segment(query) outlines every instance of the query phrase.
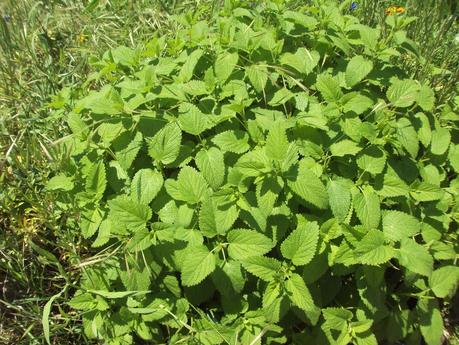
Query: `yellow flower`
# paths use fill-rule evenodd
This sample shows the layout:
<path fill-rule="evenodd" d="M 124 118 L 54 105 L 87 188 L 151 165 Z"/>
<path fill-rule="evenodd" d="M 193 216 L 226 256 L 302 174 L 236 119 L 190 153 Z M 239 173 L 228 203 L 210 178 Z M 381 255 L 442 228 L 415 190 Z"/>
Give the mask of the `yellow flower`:
<path fill-rule="evenodd" d="M 405 13 L 405 8 L 401 6 L 389 6 L 385 11 L 388 16 L 391 16 L 397 14 L 401 14 Z"/>
<path fill-rule="evenodd" d="M 79 33 L 81 34 L 78 34 L 76 39 L 78 43 L 82 44 L 83 43 L 85 42 L 86 38 L 86 37 L 83 33 Z"/>

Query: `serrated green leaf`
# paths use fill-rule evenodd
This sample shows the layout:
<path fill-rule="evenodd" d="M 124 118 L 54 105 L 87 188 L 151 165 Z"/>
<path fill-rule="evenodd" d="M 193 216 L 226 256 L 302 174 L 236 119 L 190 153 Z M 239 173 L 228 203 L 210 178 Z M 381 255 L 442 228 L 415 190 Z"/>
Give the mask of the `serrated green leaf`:
<path fill-rule="evenodd" d="M 271 281 L 267 285 L 263 294 L 263 298 L 262 302 L 263 306 L 263 312 L 265 319 L 271 322 L 279 322 L 281 318 L 285 315 L 287 307 L 286 304 L 286 299 L 281 290 L 280 283 Z"/>
<path fill-rule="evenodd" d="M 110 210 L 110 218 L 123 225 L 129 230 L 133 231 L 133 232 L 142 230 L 146 225 L 147 221 L 151 218 L 152 214 L 151 210 L 148 206 L 141 203 L 125 195 L 121 195 L 107 202 Z"/>
<path fill-rule="evenodd" d="M 241 154 L 249 150 L 250 147 L 248 143 L 249 138 L 246 132 L 238 130 L 230 130 L 217 134 L 211 141 L 218 146 L 222 151 L 227 152 L 232 152 L 236 153 Z"/>
<path fill-rule="evenodd" d="M 300 93 L 295 93 L 294 96 L 295 100 L 296 108 L 301 111 L 305 111 L 309 103 L 309 94 L 306 92 L 298 92 Z"/>
<path fill-rule="evenodd" d="M 346 83 L 348 87 L 353 87 L 361 81 L 370 73 L 373 68 L 373 63 L 362 56 L 358 55 L 352 58 L 347 65 L 345 75 Z"/>
<path fill-rule="evenodd" d="M 425 114 L 421 113 L 418 113 L 414 115 L 415 120 L 414 120 L 413 124 L 417 132 L 419 140 L 424 146 L 424 147 L 428 147 L 431 141 L 432 133 L 431 127 L 430 124 L 429 119 Z"/>
<path fill-rule="evenodd" d="M 246 68 L 245 73 L 250 82 L 253 86 L 257 92 L 261 92 L 265 89 L 268 79 L 268 71 L 266 67 L 264 66 L 256 65 L 252 65 L 247 67 Z"/>
<path fill-rule="evenodd" d="M 330 150 L 333 156 L 340 157 L 342 157 L 346 155 L 355 155 L 359 152 L 360 152 L 362 148 L 355 142 L 347 139 L 346 139 L 333 144 L 330 146 Z"/>
<path fill-rule="evenodd" d="M 377 230 L 371 229 L 360 242 L 359 241 L 355 249 L 356 259 L 360 261 L 362 264 L 371 265 L 379 265 L 384 263 L 388 261 L 393 257 L 395 253 L 391 247 L 385 245 L 385 239 L 384 235 L 381 231 Z"/>
<path fill-rule="evenodd" d="M 217 79 L 220 83 L 224 82 L 229 78 L 233 71 L 239 59 L 239 55 L 236 53 L 222 52 L 224 53 L 219 54 L 216 60 L 214 67 L 214 72 Z"/>
<path fill-rule="evenodd" d="M 408 238 L 403 238 L 401 241 L 401 245 L 399 255 L 399 261 L 401 265 L 405 267 L 409 270 L 413 272 L 429 277 L 432 271 L 433 265 L 433 259 L 429 252 L 424 246 L 417 243 L 413 240 Z"/>
<path fill-rule="evenodd" d="M 425 111 L 430 111 L 433 109 L 435 102 L 435 96 L 434 92 L 430 86 L 426 85 L 422 85 L 417 95 L 416 101 L 421 108 Z"/>
<path fill-rule="evenodd" d="M 202 245 L 200 246 L 195 246 L 188 248 L 187 253 L 184 258 L 183 263 L 181 269 L 181 278 L 183 286 L 193 286 L 198 284 L 214 271 L 216 262 L 215 261 L 215 257 L 213 253 L 209 252 L 208 248 Z"/>
<path fill-rule="evenodd" d="M 88 173 L 88 175 L 86 178 L 86 183 L 85 188 L 87 192 L 93 195 L 95 200 L 100 200 L 104 193 L 107 183 L 105 166 L 103 161 L 99 161 L 92 166 Z"/>
<path fill-rule="evenodd" d="M 207 86 L 204 81 L 198 80 L 191 80 L 186 83 L 185 82 L 182 86 L 184 92 L 193 96 L 196 96 L 205 95 L 209 93 L 209 89 L 208 91 Z"/>
<path fill-rule="evenodd" d="M 184 166 L 180 171 L 178 175 L 177 180 L 168 179 L 165 183 L 165 187 L 167 192 L 170 196 L 176 200 L 184 201 L 190 204 L 195 204 L 200 202 L 204 197 L 208 188 L 207 182 L 205 180 L 202 175 L 193 168 L 188 166 Z"/>
<path fill-rule="evenodd" d="M 370 173 L 371 174 L 375 175 L 383 172 L 386 162 L 386 156 L 385 152 L 376 146 L 370 146 L 359 153 L 357 160 L 357 164 L 361 169 Z"/>
<path fill-rule="evenodd" d="M 374 229 L 378 228 L 380 221 L 380 202 L 379 198 L 375 192 L 370 188 L 364 188 L 361 193 L 356 194 L 353 201 L 354 208 L 359 219 L 364 227 L 368 229 Z"/>
<path fill-rule="evenodd" d="M 92 247 L 96 248 L 102 246 L 107 243 L 110 239 L 110 232 L 112 225 L 110 220 L 108 219 L 104 219 L 100 224 L 98 231 L 98 235 L 97 237 L 92 244 Z"/>
<path fill-rule="evenodd" d="M 458 173 L 459 171 L 459 145 L 457 145 L 451 144 L 450 147 L 448 155 L 448 159 L 450 164 L 456 173 Z"/>
<path fill-rule="evenodd" d="M 272 281 L 279 271 L 281 267 L 281 262 L 273 258 L 261 256 L 251 256 L 244 259 L 240 261 L 243 267 L 249 272 L 255 276 L 267 282 Z"/>
<path fill-rule="evenodd" d="M 74 187 L 74 183 L 72 178 L 67 176 L 63 174 L 58 174 L 50 179 L 47 183 L 46 186 L 46 190 L 54 191 L 56 190 L 69 191 L 73 189 Z"/>
<path fill-rule="evenodd" d="M 131 195 L 133 199 L 143 204 L 148 205 L 156 196 L 160 190 L 163 184 L 163 179 L 162 175 L 158 172 L 151 169 L 142 169 L 138 170 L 131 182 Z"/>
<path fill-rule="evenodd" d="M 285 127 L 281 124 L 275 124 L 270 130 L 266 140 L 265 150 L 266 154 L 269 158 L 273 160 L 280 161 L 284 160 L 288 150 L 289 146 L 288 138 L 287 137 Z"/>
<path fill-rule="evenodd" d="M 164 164 L 169 164 L 175 161 L 179 154 L 182 135 L 180 128 L 176 123 L 169 123 L 156 133 L 152 138 L 148 140 L 148 152 L 151 157 L 155 160 L 159 161 Z"/>
<path fill-rule="evenodd" d="M 222 152 L 218 148 L 212 147 L 208 149 L 203 149 L 196 154 L 195 161 L 198 168 L 201 172 L 208 183 L 215 191 L 223 184 L 225 175 L 225 170 L 224 157 Z"/>
<path fill-rule="evenodd" d="M 410 194 L 416 201 L 423 202 L 439 200 L 443 198 L 445 192 L 441 188 L 431 184 L 423 182 L 419 183 L 416 183 L 410 186 Z"/>
<path fill-rule="evenodd" d="M 282 242 L 281 249 L 282 255 L 286 258 L 291 260 L 294 265 L 298 266 L 307 264 L 311 261 L 315 254 L 319 235 L 319 225 L 315 222 L 310 222 L 303 224 L 299 224 L 297 228 Z"/>
<path fill-rule="evenodd" d="M 446 128 L 438 128 L 432 132 L 431 145 L 430 149 L 433 155 L 441 155 L 445 153 L 447 151 L 450 144 L 451 139 L 451 135 L 448 129 Z"/>
<path fill-rule="evenodd" d="M 429 285 L 432 290 L 436 296 L 440 298 L 444 298 L 448 296 L 452 296 L 455 292 L 458 286 L 459 282 L 459 267 L 455 266 L 443 266 L 433 271 L 429 279 Z"/>
<path fill-rule="evenodd" d="M 277 106 L 285 104 L 286 102 L 292 98 L 293 98 L 294 94 L 288 89 L 284 87 L 275 92 L 272 98 L 268 103 L 269 105 L 273 106 Z"/>
<path fill-rule="evenodd" d="M 180 72 L 178 76 L 178 81 L 182 82 L 186 82 L 192 79 L 194 70 L 199 60 L 202 56 L 204 52 L 200 49 L 196 49 L 188 56 L 180 70 Z"/>
<path fill-rule="evenodd" d="M 345 220 L 349 213 L 351 205 L 351 194 L 350 190 L 349 185 L 339 180 L 331 180 L 328 184 L 327 189 L 329 200 L 330 206 L 334 216 L 341 222 Z"/>
<path fill-rule="evenodd" d="M 314 316 L 310 323 L 315 324 L 320 314 L 320 309 L 315 305 L 312 297 L 305 283 L 302 278 L 299 274 L 293 273 L 290 277 L 285 283 L 285 288 L 292 303 L 304 311 L 305 311 L 308 316 Z"/>
<path fill-rule="evenodd" d="M 217 288 L 223 295 L 232 296 L 240 293 L 243 289 L 246 282 L 240 263 L 233 260 L 228 260 L 220 267 L 218 266 L 212 275 L 212 279 Z"/>
<path fill-rule="evenodd" d="M 343 97 L 343 93 L 336 79 L 329 75 L 325 74 L 321 74 L 317 76 L 316 86 L 317 90 L 321 93 L 322 97 L 328 102 L 333 102 L 337 103 Z"/>
<path fill-rule="evenodd" d="M 122 134 L 112 142 L 113 147 L 116 158 L 120 165 L 124 170 L 128 170 L 131 166 L 138 154 L 143 144 L 143 137 L 141 132 L 131 133 L 127 132 Z"/>
<path fill-rule="evenodd" d="M 336 330 L 341 331 L 348 328 L 348 323 L 353 317 L 352 312 L 343 308 L 324 308 L 322 311 L 325 321 L 322 327 L 325 330 Z"/>
<path fill-rule="evenodd" d="M 418 302 L 416 309 L 419 318 L 419 322 L 421 333 L 427 345 L 436 345 L 441 344 L 441 340 L 443 335 L 444 328 L 442 315 L 439 309 L 437 301 L 425 299 Z"/>
<path fill-rule="evenodd" d="M 239 212 L 235 204 L 224 205 L 219 197 L 209 197 L 204 198 L 200 209 L 199 218 L 199 226 L 204 236 L 211 237 L 225 234 L 233 225 L 239 215 Z"/>
<path fill-rule="evenodd" d="M 179 115 L 178 120 L 180 127 L 184 132 L 189 133 L 193 135 L 198 135 L 207 129 L 210 125 L 209 120 L 207 115 L 202 112 L 194 105 L 190 103 L 182 103 L 179 107 Z"/>
<path fill-rule="evenodd" d="M 310 51 L 304 47 L 300 47 L 294 54 L 288 52 L 283 54 L 280 58 L 281 65 L 282 64 L 293 68 L 297 71 L 304 74 L 310 74 L 317 65 L 319 61 L 320 57 L 319 53 L 316 51 Z"/>
<path fill-rule="evenodd" d="M 414 236 L 416 234 L 420 231 L 420 224 L 418 220 L 412 216 L 402 212 L 396 211 L 384 211 L 382 219 L 382 225 L 384 234 L 387 239 L 394 241 L 399 241 L 403 238 Z"/>
<path fill-rule="evenodd" d="M 84 238 L 89 238 L 95 234 L 99 227 L 102 221 L 104 214 L 102 210 L 98 208 L 87 210 L 81 213 L 81 228 L 82 234 Z"/>
<path fill-rule="evenodd" d="M 357 93 L 351 92 L 352 93 L 345 94 L 340 100 L 343 107 L 344 112 L 353 112 L 358 115 L 362 114 L 373 106 L 373 100 L 363 95 Z"/>
<path fill-rule="evenodd" d="M 306 28 L 308 32 L 309 31 L 314 29 L 318 23 L 316 19 L 313 16 L 301 13 L 302 12 L 294 11 L 290 11 L 288 10 L 283 13 L 283 18 L 301 26 L 301 31 L 305 31 L 304 28 Z"/>
<path fill-rule="evenodd" d="M 389 100 L 393 106 L 398 107 L 408 107 L 412 105 L 415 101 L 417 99 L 420 87 L 414 80 L 408 79 L 400 80 L 396 79 L 388 89 L 386 95 Z"/>
<path fill-rule="evenodd" d="M 321 209 L 327 208 L 328 204 L 328 194 L 323 184 L 320 180 L 307 166 L 305 160 L 301 160 L 297 168 L 290 173 L 289 173 L 287 182 L 290 189 L 297 195 L 307 202 Z"/>
<path fill-rule="evenodd" d="M 406 150 L 411 156 L 411 157 L 416 158 L 417 154 L 419 150 L 419 142 L 416 131 L 409 120 L 405 118 L 401 118 L 397 123 L 397 127 L 396 136 L 398 140 Z"/>
<path fill-rule="evenodd" d="M 124 109 L 124 103 L 119 93 L 113 86 L 109 85 L 105 85 L 99 92 L 93 91 L 87 96 L 78 102 L 75 107 L 75 112 L 80 113 L 84 109 L 90 109 L 93 113 L 98 114 L 116 115 L 122 113 Z"/>
<path fill-rule="evenodd" d="M 236 229 L 229 232 L 227 237 L 229 242 L 228 249 L 228 255 L 236 260 L 244 259 L 253 256 L 261 256 L 267 253 L 272 249 L 274 245 L 271 239 L 260 233 L 254 230 L 244 229 Z"/>

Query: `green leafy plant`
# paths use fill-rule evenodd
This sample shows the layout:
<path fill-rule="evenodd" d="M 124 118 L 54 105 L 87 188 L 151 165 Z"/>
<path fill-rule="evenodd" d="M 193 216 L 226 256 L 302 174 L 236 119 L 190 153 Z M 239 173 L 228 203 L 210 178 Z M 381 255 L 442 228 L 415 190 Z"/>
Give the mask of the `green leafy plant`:
<path fill-rule="evenodd" d="M 135 49 L 120 47 L 108 51 L 96 65 L 99 71 L 91 77 L 105 85 L 74 101 L 70 99 L 63 106 L 73 135 L 60 141 L 69 156 L 67 167 L 48 182 L 48 189 L 56 194 L 56 205 L 79 221 L 82 235 L 89 245 L 87 259 L 80 262 L 82 281 L 69 306 L 81 312 L 86 336 L 115 344 L 132 344 L 139 338 L 156 343 L 225 344 L 369 344 L 404 342 L 410 344 L 440 345 L 444 331 L 443 314 L 458 284 L 457 249 L 458 148 L 457 105 L 436 104 L 433 89 L 407 77 L 397 63 L 399 57 L 411 53 L 414 43 L 408 40 L 402 29 L 414 19 L 404 16 L 388 18 L 386 32 L 363 25 L 346 11 L 350 2 L 318 1 L 312 6 L 299 7 L 283 1 L 268 1 L 255 5 L 228 0 L 217 17 L 208 22 L 190 14 L 176 17 L 181 28 L 175 34 L 154 37 L 146 46 Z"/>

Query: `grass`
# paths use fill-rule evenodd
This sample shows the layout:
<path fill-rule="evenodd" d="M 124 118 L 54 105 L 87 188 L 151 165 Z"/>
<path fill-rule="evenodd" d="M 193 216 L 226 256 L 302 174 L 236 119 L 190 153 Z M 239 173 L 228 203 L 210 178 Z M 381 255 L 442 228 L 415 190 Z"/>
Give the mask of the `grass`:
<path fill-rule="evenodd" d="M 49 117 L 48 103 L 51 95 L 69 85 L 81 85 L 91 70 L 90 56 L 102 54 L 108 48 L 120 45 L 134 46 L 148 41 L 154 32 L 160 30 L 173 30 L 166 21 L 171 13 L 187 10 L 194 11 L 204 4 L 211 3 L 214 10 L 216 2 L 195 0 L 185 1 L 148 0 L 126 1 L 101 0 L 95 1 L 51 0 L 46 1 L 20 0 L 4 0 L 0 5 L 0 265 L 0 344 L 43 344 L 42 317 L 43 306 L 54 295 L 60 292 L 70 281 L 70 286 L 58 301 L 64 301 L 71 290 L 71 282 L 77 281 L 79 271 L 75 267 L 84 248 L 78 234 L 62 214 L 55 211 L 53 199 L 43 191 L 48 175 L 62 164 L 62 154 L 52 142 L 68 130 L 60 117 Z M 435 87 L 440 98 L 447 100 L 457 93 L 459 74 L 459 43 L 455 43 L 454 38 L 459 31 L 458 10 L 453 0 L 406 0 L 405 5 L 408 14 L 420 17 L 407 28 L 411 38 L 421 43 L 419 52 L 425 59 L 422 65 L 414 65 L 407 60 L 406 67 L 414 77 L 428 82 Z M 78 318 L 67 310 L 64 303 L 58 304 L 51 321 L 51 344 L 85 344 Z M 384 1 L 362 0 L 357 13 L 366 24 L 383 26 L 385 18 L 384 9 L 392 2 Z"/>
<path fill-rule="evenodd" d="M 41 317 L 43 307 L 47 300 L 62 289 L 66 282 L 62 274 L 43 252 L 38 253 L 36 248 L 48 248 L 68 270 L 78 276 L 78 271 L 72 270 L 72 259 L 79 255 L 78 234 L 65 224 L 59 214 L 54 211 L 53 202 L 43 191 L 49 172 L 59 166 L 61 154 L 51 142 L 67 130 L 61 120 L 50 117 L 46 105 L 50 96 L 66 85 L 78 85 L 85 79 L 90 69 L 89 56 L 100 54 L 110 47 L 122 44 L 130 46 L 139 41 L 144 41 L 161 26 L 165 16 L 156 1 L 138 1 L 129 6 L 103 1 L 95 8 L 86 10 L 80 2 L 68 1 L 50 1 L 43 3 L 29 0 L 19 1 L 7 1 L 1 4 L 0 35 L 0 214 L 0 331 L 0 344 L 43 344 Z M 51 338 L 60 344 L 84 344 L 78 322 L 63 310 L 59 310 L 58 319 L 52 321 Z M 35 251 L 31 243 L 36 243 Z"/>
<path fill-rule="evenodd" d="M 417 17 L 407 28 L 408 37 L 419 44 L 418 52 L 423 58 L 423 63 L 414 62 L 410 60 L 405 60 L 405 68 L 410 72 L 412 77 L 423 82 L 427 82 L 435 88 L 439 102 L 447 101 L 457 92 L 459 77 L 459 43 L 454 39 L 459 32 L 459 8 L 455 0 L 408 0 L 395 2 L 386 0 L 362 0 L 359 9 L 359 14 L 365 24 L 373 26 L 383 26 L 387 16 L 384 11 L 391 5 L 404 5 L 406 15 Z"/>

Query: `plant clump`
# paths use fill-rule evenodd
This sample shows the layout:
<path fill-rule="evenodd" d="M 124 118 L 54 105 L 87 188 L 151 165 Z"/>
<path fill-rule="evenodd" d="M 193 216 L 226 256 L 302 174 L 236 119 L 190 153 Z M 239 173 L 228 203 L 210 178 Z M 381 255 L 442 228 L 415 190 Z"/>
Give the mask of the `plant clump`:
<path fill-rule="evenodd" d="M 443 307 L 448 305 L 457 287 L 459 268 L 455 266 L 457 242 L 459 146 L 457 105 L 436 104 L 433 89 L 408 77 L 397 64 L 399 56 L 413 53 L 415 44 L 406 37 L 404 27 L 414 19 L 404 15 L 387 17 L 387 29 L 367 27 L 348 13 L 348 2 L 316 1 L 315 6 L 298 7 L 287 1 L 263 1 L 253 5 L 243 1 L 226 1 L 218 15 L 207 21 L 191 15 L 178 16 L 179 31 L 155 38 L 139 49 L 120 47 L 110 50 L 96 63 L 98 70 L 89 82 L 98 86 L 80 99 L 65 99 L 59 112 L 65 113 L 73 135 L 61 142 L 71 157 L 63 170 L 49 181 L 47 189 L 56 193 L 56 205 L 66 212 L 76 212 L 83 237 L 97 256 L 83 263 L 79 289 L 68 304 L 81 312 L 86 335 L 113 344 L 133 344 L 140 338 L 152 343 L 223 344 L 391 344 L 403 340 L 407 344 L 439 345 L 443 335 Z"/>

